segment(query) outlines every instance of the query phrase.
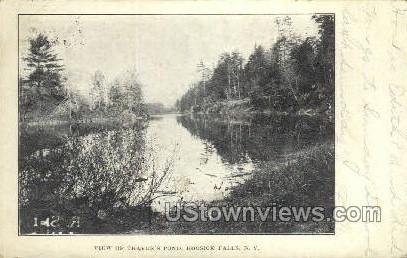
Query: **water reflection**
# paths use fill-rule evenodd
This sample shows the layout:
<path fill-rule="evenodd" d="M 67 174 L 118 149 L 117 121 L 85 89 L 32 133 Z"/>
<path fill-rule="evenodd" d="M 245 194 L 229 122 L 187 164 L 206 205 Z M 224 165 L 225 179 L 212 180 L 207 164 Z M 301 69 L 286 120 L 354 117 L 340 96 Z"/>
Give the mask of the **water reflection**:
<path fill-rule="evenodd" d="M 241 119 L 237 120 L 230 117 L 199 115 L 192 115 L 190 116 L 181 116 L 177 117 L 177 121 L 191 133 L 195 137 L 203 140 L 214 147 L 224 162 L 231 164 L 246 162 L 249 160 L 256 162 L 273 160 L 284 157 L 288 154 L 311 146 L 329 140 L 333 141 L 334 131 L 333 124 L 328 121 L 315 118 L 300 116 L 271 116 L 259 115 L 245 119 Z"/>
<path fill-rule="evenodd" d="M 159 212 L 163 212 L 165 202 L 194 201 L 210 202 L 227 198 L 236 186 L 241 185 L 252 177 L 255 168 L 261 166 L 262 161 L 272 162 L 287 158 L 288 154 L 300 151 L 320 142 L 333 141 L 334 129 L 332 123 L 314 118 L 301 117 L 257 116 L 239 120 L 228 117 L 199 115 L 191 116 L 164 115 L 126 128 L 120 125 L 63 125 L 40 127 L 22 127 L 20 131 L 19 167 L 20 233 L 50 233 L 54 232 L 97 233 L 104 233 L 148 231 L 152 216 Z M 80 218 L 80 227 L 71 228 L 73 218 Z M 51 227 L 49 221 L 55 221 L 58 215 L 58 223 Z"/>
<path fill-rule="evenodd" d="M 180 117 L 175 115 L 167 115 L 149 124 L 146 134 L 147 138 L 154 139 L 152 142 L 153 148 L 157 150 L 156 154 L 159 160 L 165 158 L 176 145 L 177 155 L 173 165 L 174 172 L 166 184 L 161 187 L 165 193 L 151 204 L 153 208 L 158 211 L 164 211 L 164 206 L 165 202 L 169 202 L 174 206 L 176 202 L 183 201 L 210 201 L 223 199 L 228 193 L 233 186 L 243 182 L 244 178 L 236 175 L 247 176 L 254 168 L 250 158 L 246 158 L 244 161 L 232 164 L 224 161 L 219 154 L 219 150 L 214 145 L 208 141 L 192 135 L 189 130 L 177 121 Z"/>

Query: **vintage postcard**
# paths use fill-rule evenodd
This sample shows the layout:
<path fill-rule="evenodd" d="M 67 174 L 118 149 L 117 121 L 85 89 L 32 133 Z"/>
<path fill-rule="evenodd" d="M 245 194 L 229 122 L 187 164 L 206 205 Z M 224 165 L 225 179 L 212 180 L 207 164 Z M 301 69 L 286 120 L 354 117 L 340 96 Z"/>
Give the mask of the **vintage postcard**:
<path fill-rule="evenodd" d="M 407 58 L 407 5 L 401 2 L 252 2 L 126 1 L 42 2 L 2 1 L 1 6 L 1 74 L 2 112 L 2 214 L 1 257 L 144 257 L 159 256 L 196 257 L 223 256 L 268 257 L 404 257 L 407 253 L 407 234 L 406 205 L 407 179 L 404 174 L 407 139 L 405 118 L 407 111 L 406 78 Z"/>

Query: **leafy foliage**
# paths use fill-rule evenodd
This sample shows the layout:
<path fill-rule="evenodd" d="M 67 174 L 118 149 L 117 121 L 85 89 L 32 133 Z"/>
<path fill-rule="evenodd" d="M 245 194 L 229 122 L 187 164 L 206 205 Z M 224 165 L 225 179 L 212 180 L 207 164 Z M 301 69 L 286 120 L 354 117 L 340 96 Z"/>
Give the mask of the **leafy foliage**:
<path fill-rule="evenodd" d="M 289 113 L 312 109 L 332 115 L 332 110 L 334 98 L 334 23 L 333 16 L 327 15 L 314 15 L 313 20 L 318 24 L 319 30 L 318 37 L 308 37 L 303 40 L 294 35 L 291 28 L 291 22 L 289 18 L 276 21 L 281 29 L 279 38 L 269 50 L 258 44 L 245 63 L 239 52 L 225 53 L 221 54 L 217 64 L 208 80 L 202 80 L 192 84 L 190 88 L 176 103 L 177 109 L 182 112 L 195 112 L 199 111 L 208 113 L 214 111 L 214 105 L 219 102 L 243 99 L 249 99 L 254 110 L 269 110 Z"/>
<path fill-rule="evenodd" d="M 53 118 L 75 120 L 86 118 L 101 118 L 116 117 L 122 114 L 127 114 L 126 118 L 145 115 L 141 85 L 138 80 L 136 71 L 132 70 L 125 71 L 111 82 L 109 82 L 103 72 L 97 69 L 91 77 L 89 86 L 90 90 L 88 98 L 82 93 L 77 92 L 73 89 L 64 86 L 65 80 L 63 76 L 64 67 L 61 60 L 54 52 L 55 43 L 51 42 L 45 34 L 39 34 L 35 37 L 30 39 L 30 43 L 27 56 L 23 58 L 28 72 L 26 78 L 20 77 L 20 103 L 22 119 L 43 119 L 44 117 Z"/>

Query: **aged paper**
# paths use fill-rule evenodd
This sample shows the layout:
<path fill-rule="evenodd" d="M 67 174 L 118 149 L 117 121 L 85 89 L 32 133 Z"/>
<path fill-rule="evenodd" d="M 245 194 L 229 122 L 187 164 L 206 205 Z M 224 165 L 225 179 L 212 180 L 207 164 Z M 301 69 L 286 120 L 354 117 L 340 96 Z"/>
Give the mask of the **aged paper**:
<path fill-rule="evenodd" d="M 1 141 L 1 221 L 0 256 L 5 257 L 193 257 L 228 256 L 251 257 L 404 257 L 407 253 L 406 191 L 407 187 L 405 156 L 407 141 L 405 71 L 407 67 L 407 6 L 404 2 L 358 1 L 297 2 L 241 1 L 44 1 L 39 2 L 1 1 L 0 75 L 2 114 Z M 311 216 L 297 221 L 298 209 L 309 211 Z M 227 212 L 238 212 L 236 219 Z"/>

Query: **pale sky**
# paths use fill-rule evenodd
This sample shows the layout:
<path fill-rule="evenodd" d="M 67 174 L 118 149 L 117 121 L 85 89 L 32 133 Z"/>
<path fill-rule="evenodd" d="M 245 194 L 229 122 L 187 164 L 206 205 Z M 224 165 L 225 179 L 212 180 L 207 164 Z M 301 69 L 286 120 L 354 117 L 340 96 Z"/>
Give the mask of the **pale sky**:
<path fill-rule="evenodd" d="M 69 85 L 83 92 L 87 92 L 90 87 L 90 77 L 97 70 L 101 70 L 106 76 L 108 80 L 113 80 L 119 73 L 134 67 L 138 72 L 140 81 L 143 85 L 143 91 L 146 102 L 160 102 L 166 105 L 173 105 L 178 98 L 186 91 L 191 83 L 199 79 L 199 75 L 196 66 L 202 59 L 205 64 L 211 68 L 215 65 L 220 54 L 227 51 L 238 50 L 246 60 L 256 44 L 260 44 L 269 49 L 278 36 L 277 26 L 274 20 L 280 16 L 262 15 L 239 16 L 235 15 L 195 15 L 189 16 L 175 15 L 122 15 L 118 16 L 100 15 L 43 15 L 31 16 L 25 15 L 20 17 L 20 55 L 24 55 L 28 47 L 28 38 L 38 32 L 44 32 L 52 38 L 58 38 L 59 43 L 56 48 L 56 52 L 64 61 Z M 311 19 L 311 15 L 297 15 L 291 16 L 294 31 L 301 36 L 315 36 L 317 31 L 316 25 Z"/>

